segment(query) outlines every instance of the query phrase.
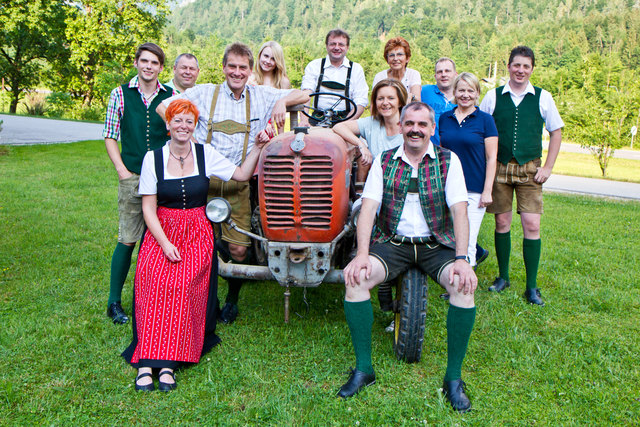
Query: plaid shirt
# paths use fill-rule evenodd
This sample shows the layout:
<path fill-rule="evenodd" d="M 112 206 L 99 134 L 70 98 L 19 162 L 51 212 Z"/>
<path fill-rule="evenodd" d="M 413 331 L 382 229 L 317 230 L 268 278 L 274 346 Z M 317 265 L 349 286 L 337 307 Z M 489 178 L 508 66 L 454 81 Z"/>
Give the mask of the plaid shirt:
<path fill-rule="evenodd" d="M 276 102 L 289 94 L 292 90 L 284 90 L 263 86 L 246 86 L 239 100 L 236 99 L 225 81 L 221 86 L 213 119 L 213 123 L 225 120 L 232 120 L 243 124 L 247 122 L 245 100 L 246 91 L 250 90 L 250 119 L 251 127 L 248 144 L 247 153 L 251 151 L 257 134 L 266 127 Z M 165 100 L 162 102 L 167 107 L 174 99 L 188 99 L 196 105 L 200 114 L 194 136 L 199 143 L 205 144 L 207 139 L 207 123 L 209 119 L 212 100 L 216 84 L 201 84 L 188 89 L 183 93 Z M 242 163 L 242 155 L 245 133 L 238 133 L 231 135 L 227 135 L 221 132 L 213 132 L 211 143 L 217 151 L 238 166 Z"/>
<path fill-rule="evenodd" d="M 122 87 L 118 85 L 111 93 L 108 105 L 103 133 L 103 138 L 110 138 L 116 140 L 118 140 L 120 136 L 120 123 L 124 110 L 124 97 L 122 91 Z M 137 88 L 143 102 L 147 108 L 158 94 L 160 90 L 166 91 L 166 88 L 161 85 L 158 80 L 156 89 L 149 98 L 146 98 L 140 88 L 138 80 L 138 76 L 134 76 L 129 82 L 129 88 Z M 174 90 L 172 94 L 177 94 Z"/>

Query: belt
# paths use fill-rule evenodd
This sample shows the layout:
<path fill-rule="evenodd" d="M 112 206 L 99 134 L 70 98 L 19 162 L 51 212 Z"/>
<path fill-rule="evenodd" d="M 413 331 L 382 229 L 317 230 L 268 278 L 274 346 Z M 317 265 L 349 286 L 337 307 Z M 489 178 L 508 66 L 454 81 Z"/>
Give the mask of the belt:
<path fill-rule="evenodd" d="M 394 235 L 391 239 L 391 241 L 397 243 L 401 243 L 414 244 L 414 245 L 418 244 L 437 243 L 436 239 L 432 236 L 414 237 L 410 237 L 398 235 Z"/>

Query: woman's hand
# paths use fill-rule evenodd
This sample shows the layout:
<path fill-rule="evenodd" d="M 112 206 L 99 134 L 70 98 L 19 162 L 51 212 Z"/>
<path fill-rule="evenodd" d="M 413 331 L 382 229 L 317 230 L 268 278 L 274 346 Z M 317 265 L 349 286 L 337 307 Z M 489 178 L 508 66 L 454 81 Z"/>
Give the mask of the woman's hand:
<path fill-rule="evenodd" d="M 178 262 L 182 261 L 181 257 L 178 250 L 177 249 L 174 245 L 169 242 L 168 242 L 163 245 L 162 244 L 162 249 L 165 255 L 169 261 L 174 262 Z"/>
<path fill-rule="evenodd" d="M 478 207 L 481 208 L 487 207 L 488 205 L 492 204 L 492 196 L 491 192 L 482 192 L 481 195 Z"/>
<path fill-rule="evenodd" d="M 362 156 L 362 163 L 365 165 L 371 165 L 373 158 L 372 154 L 368 148 L 364 143 L 362 143 L 358 146 Z"/>
<path fill-rule="evenodd" d="M 261 148 L 275 136 L 275 130 L 270 122 L 267 125 L 267 127 L 256 135 L 255 143 L 258 148 Z"/>

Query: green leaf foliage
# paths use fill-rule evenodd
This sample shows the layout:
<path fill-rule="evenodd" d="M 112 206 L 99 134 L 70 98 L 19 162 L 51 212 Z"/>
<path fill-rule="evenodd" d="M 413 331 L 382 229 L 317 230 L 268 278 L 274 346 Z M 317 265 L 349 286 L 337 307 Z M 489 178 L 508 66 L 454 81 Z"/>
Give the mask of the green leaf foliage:
<path fill-rule="evenodd" d="M 52 61 L 57 58 L 64 59 L 65 53 L 63 48 L 64 40 L 64 23 L 67 9 L 65 0 L 3 0 L 0 4 L 0 73 L 4 84 L 8 85 L 11 95 L 10 112 L 15 113 L 19 102 L 25 91 L 33 88 L 40 82 L 40 73 L 46 61 Z"/>

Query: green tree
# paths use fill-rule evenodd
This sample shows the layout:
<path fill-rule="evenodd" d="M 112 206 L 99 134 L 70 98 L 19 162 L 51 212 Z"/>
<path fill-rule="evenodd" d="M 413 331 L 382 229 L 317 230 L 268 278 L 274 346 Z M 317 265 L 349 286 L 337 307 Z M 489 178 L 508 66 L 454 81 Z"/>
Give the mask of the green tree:
<path fill-rule="evenodd" d="M 77 97 L 81 97 L 84 105 L 90 106 L 96 95 L 103 103 L 107 95 L 99 90 L 98 83 L 102 80 L 99 76 L 103 73 L 113 74 L 114 72 L 124 77 L 130 69 L 136 46 L 145 42 L 158 40 L 169 11 L 165 0 L 122 0 L 115 2 L 108 0 L 81 0 L 72 3 L 73 11 L 67 19 L 66 37 L 70 54 L 69 60 L 58 64 L 61 78 L 58 84 Z"/>
<path fill-rule="evenodd" d="M 46 61 L 65 57 L 63 46 L 63 38 L 59 36 L 64 33 L 65 19 L 67 9 L 65 0 L 3 0 L 0 4 L 0 73 L 8 84 L 11 92 L 10 112 L 15 114 L 19 102 L 24 92 L 34 87 L 39 83 L 41 71 Z"/>

